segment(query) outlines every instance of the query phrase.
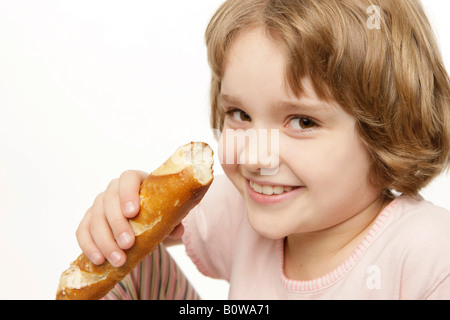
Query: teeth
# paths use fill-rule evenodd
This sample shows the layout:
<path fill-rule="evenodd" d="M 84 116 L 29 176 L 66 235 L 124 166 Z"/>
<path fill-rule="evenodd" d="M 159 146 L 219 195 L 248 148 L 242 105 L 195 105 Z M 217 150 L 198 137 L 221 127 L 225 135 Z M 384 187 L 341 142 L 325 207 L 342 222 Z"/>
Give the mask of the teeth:
<path fill-rule="evenodd" d="M 263 186 L 258 184 L 251 181 L 250 182 L 250 186 L 255 192 L 260 193 L 266 195 L 271 195 L 275 194 L 278 195 L 283 193 L 292 191 L 293 189 L 292 187 L 274 186 L 265 185 Z"/>

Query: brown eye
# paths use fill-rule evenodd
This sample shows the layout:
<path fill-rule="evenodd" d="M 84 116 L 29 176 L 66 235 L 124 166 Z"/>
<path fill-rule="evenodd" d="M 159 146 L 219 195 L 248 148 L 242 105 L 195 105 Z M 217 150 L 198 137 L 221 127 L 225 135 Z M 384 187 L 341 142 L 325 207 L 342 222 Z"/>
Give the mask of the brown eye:
<path fill-rule="evenodd" d="M 241 110 L 235 109 L 229 111 L 225 113 L 228 114 L 233 118 L 233 120 L 240 122 L 247 121 L 251 121 L 251 117 L 246 113 Z"/>
<path fill-rule="evenodd" d="M 235 112 L 239 114 L 238 117 L 241 121 L 249 121 L 251 120 L 250 116 L 246 113 L 242 111 L 237 111 Z"/>
<path fill-rule="evenodd" d="M 310 129 L 316 126 L 316 123 L 312 120 L 308 118 L 304 117 L 296 117 L 292 119 L 291 118 L 290 124 L 292 128 L 300 130 Z"/>

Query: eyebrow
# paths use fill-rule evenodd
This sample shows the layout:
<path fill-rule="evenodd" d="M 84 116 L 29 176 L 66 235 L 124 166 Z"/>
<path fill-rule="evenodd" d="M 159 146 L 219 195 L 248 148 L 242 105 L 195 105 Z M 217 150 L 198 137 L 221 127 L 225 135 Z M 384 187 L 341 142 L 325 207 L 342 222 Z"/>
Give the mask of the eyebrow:
<path fill-rule="evenodd" d="M 224 101 L 239 106 L 241 105 L 240 100 L 230 95 L 226 94 L 220 93 L 218 97 L 219 102 L 220 101 Z"/>
<path fill-rule="evenodd" d="M 290 101 L 281 101 L 271 106 L 274 111 L 277 112 L 301 113 L 314 114 L 325 112 L 328 113 L 333 109 L 324 102 L 305 103 Z M 234 97 L 230 95 L 220 93 L 218 99 L 227 102 L 233 104 L 237 107 L 239 107 L 243 105 L 238 98 Z"/>
<path fill-rule="evenodd" d="M 324 102 L 303 103 L 299 102 L 286 101 L 282 101 L 272 107 L 276 112 L 287 111 L 290 113 L 305 113 L 309 114 L 328 113 L 333 109 Z"/>

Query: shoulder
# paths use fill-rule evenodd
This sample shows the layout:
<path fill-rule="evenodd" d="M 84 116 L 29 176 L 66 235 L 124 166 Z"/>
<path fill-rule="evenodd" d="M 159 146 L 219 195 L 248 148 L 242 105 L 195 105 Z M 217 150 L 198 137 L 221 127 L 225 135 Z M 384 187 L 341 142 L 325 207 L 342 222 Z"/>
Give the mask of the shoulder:
<path fill-rule="evenodd" d="M 188 215 L 183 222 L 185 229 L 183 240 L 188 254 L 201 272 L 206 275 L 214 278 L 229 279 L 234 253 L 237 236 L 242 221 L 246 214 L 245 205 L 241 196 L 234 186 L 226 176 L 217 175 L 214 180 L 208 191 L 198 206 L 193 209 Z"/>
<path fill-rule="evenodd" d="M 246 209 L 244 201 L 240 194 L 229 179 L 224 175 L 216 175 L 209 189 L 201 201 L 192 211 L 185 220 L 185 223 L 194 219 L 197 225 L 207 226 L 216 230 L 229 228 L 245 216 Z"/>
<path fill-rule="evenodd" d="M 228 178 L 227 176 L 223 175 L 216 175 L 211 185 L 202 202 L 203 203 L 235 203 L 243 200 L 239 192 Z"/>
<path fill-rule="evenodd" d="M 400 197 L 396 202 L 391 223 L 386 231 L 385 244 L 384 250 L 389 257 L 389 265 L 401 272 L 401 286 L 404 294 L 417 294 L 410 297 L 422 298 L 427 297 L 449 277 L 450 271 L 450 255 L 448 254 L 450 246 L 450 212 L 421 198 Z"/>
<path fill-rule="evenodd" d="M 409 243 L 412 243 L 421 248 L 425 246 L 435 248 L 450 246 L 450 212 L 418 196 L 414 198 L 410 197 L 400 197 L 396 217 L 396 227 L 400 233 L 406 237 Z"/>
<path fill-rule="evenodd" d="M 217 175 L 214 180 L 209 189 L 200 203 L 196 211 L 200 212 L 212 223 L 217 220 L 221 224 L 228 222 L 232 224 L 241 219 L 245 216 L 246 209 L 244 201 L 241 195 L 229 179 L 224 175 Z"/>

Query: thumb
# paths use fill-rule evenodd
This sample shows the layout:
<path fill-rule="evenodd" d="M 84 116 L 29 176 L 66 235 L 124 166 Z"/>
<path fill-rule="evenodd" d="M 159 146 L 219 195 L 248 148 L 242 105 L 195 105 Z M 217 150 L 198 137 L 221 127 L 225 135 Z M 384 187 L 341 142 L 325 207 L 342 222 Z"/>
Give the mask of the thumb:
<path fill-rule="evenodd" d="M 181 224 L 177 225 L 168 237 L 171 240 L 177 240 L 181 239 L 184 233 L 184 227 L 182 223 L 179 223 Z"/>

